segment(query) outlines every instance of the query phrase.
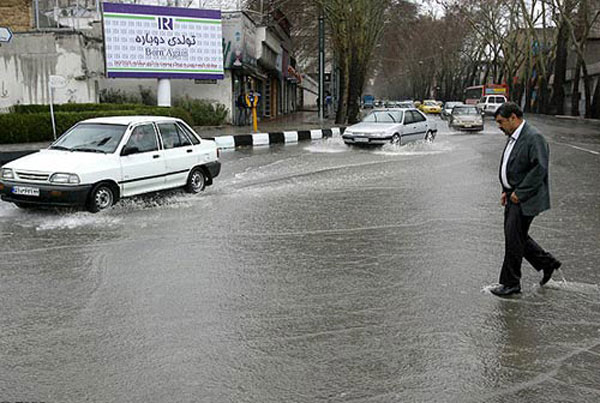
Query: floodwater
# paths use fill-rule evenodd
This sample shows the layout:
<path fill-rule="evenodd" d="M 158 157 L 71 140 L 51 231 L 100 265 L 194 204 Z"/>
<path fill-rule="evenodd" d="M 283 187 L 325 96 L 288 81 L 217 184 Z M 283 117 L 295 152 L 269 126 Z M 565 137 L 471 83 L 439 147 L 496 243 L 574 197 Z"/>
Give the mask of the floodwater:
<path fill-rule="evenodd" d="M 449 132 L 442 121 L 436 142 L 367 149 L 349 148 L 338 137 L 315 142 L 223 152 L 223 173 L 201 196 L 175 191 L 122 201 L 108 212 L 22 211 L 6 203 L 0 203 L 0 307 L 0 401 L 83 402 L 600 402 L 600 208 L 600 138 L 597 128 L 578 123 L 531 118 L 551 142 L 552 209 L 535 219 L 530 235 L 562 261 L 563 268 L 545 288 L 537 285 L 541 275 L 524 263 L 521 295 L 502 299 L 489 294 L 489 286 L 497 281 L 503 254 L 502 209 L 499 205 L 498 163 L 505 139 L 490 121 L 482 134 Z"/>

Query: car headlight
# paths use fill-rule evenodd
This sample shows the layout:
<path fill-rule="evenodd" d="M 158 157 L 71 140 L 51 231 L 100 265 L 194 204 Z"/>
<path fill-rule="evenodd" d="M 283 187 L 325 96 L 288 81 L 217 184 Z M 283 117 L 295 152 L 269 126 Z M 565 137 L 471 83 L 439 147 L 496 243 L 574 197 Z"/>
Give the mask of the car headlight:
<path fill-rule="evenodd" d="M 0 173 L 0 177 L 3 179 L 14 179 L 14 174 L 12 169 L 8 168 L 2 168 L 1 172 Z"/>
<path fill-rule="evenodd" d="M 55 183 L 72 185 L 76 185 L 80 183 L 80 179 L 78 175 L 69 173 L 55 173 L 49 178 L 50 182 Z"/>

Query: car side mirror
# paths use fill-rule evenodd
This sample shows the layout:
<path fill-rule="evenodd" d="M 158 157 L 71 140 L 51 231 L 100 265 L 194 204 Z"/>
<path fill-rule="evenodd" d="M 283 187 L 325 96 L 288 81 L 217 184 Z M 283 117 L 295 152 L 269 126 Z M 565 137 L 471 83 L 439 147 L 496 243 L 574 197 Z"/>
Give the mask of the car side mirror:
<path fill-rule="evenodd" d="M 125 156 L 133 154 L 138 153 L 140 152 L 138 148 L 139 147 L 131 146 L 125 146 L 122 151 L 121 154 L 121 156 Z"/>

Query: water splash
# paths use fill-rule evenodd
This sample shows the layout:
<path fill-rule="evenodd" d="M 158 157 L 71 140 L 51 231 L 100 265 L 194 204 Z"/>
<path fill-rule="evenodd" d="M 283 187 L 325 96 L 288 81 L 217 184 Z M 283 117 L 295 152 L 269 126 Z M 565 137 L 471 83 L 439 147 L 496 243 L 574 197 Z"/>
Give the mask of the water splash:
<path fill-rule="evenodd" d="M 373 154 L 391 156 L 418 156 L 439 154 L 451 151 L 452 147 L 449 142 L 445 141 L 437 142 L 417 141 L 405 145 L 391 144 L 384 144 L 381 149 L 374 152 Z"/>
<path fill-rule="evenodd" d="M 347 152 L 351 150 L 343 141 L 342 137 L 330 137 L 332 138 L 327 138 L 322 141 L 318 143 L 314 143 L 304 148 L 304 150 L 309 152 L 316 153 L 340 153 Z"/>

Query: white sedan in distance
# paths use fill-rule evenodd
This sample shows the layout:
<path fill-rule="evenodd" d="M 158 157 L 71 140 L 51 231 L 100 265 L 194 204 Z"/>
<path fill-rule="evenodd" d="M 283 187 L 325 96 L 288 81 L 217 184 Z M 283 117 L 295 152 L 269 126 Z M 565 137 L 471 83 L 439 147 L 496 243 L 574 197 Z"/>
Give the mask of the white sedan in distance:
<path fill-rule="evenodd" d="M 370 112 L 360 123 L 347 127 L 342 136 L 345 143 L 349 145 L 382 145 L 387 143 L 398 144 L 405 144 L 413 141 L 424 140 L 429 142 L 433 141 L 437 132 L 437 125 L 434 121 L 430 120 L 421 112 L 415 108 L 404 109 L 394 108 L 378 110 Z"/>
<path fill-rule="evenodd" d="M 48 148 L 7 163 L 0 169 L 0 195 L 2 200 L 13 203 L 20 208 L 44 206 L 85 207 L 88 211 L 96 212 L 109 208 L 121 198 L 167 189 L 181 187 L 191 193 L 201 192 L 220 172 L 219 152 L 214 141 L 202 139 L 182 120 L 170 117 L 144 116 L 121 116 L 89 119 L 78 123 L 67 131 Z"/>

